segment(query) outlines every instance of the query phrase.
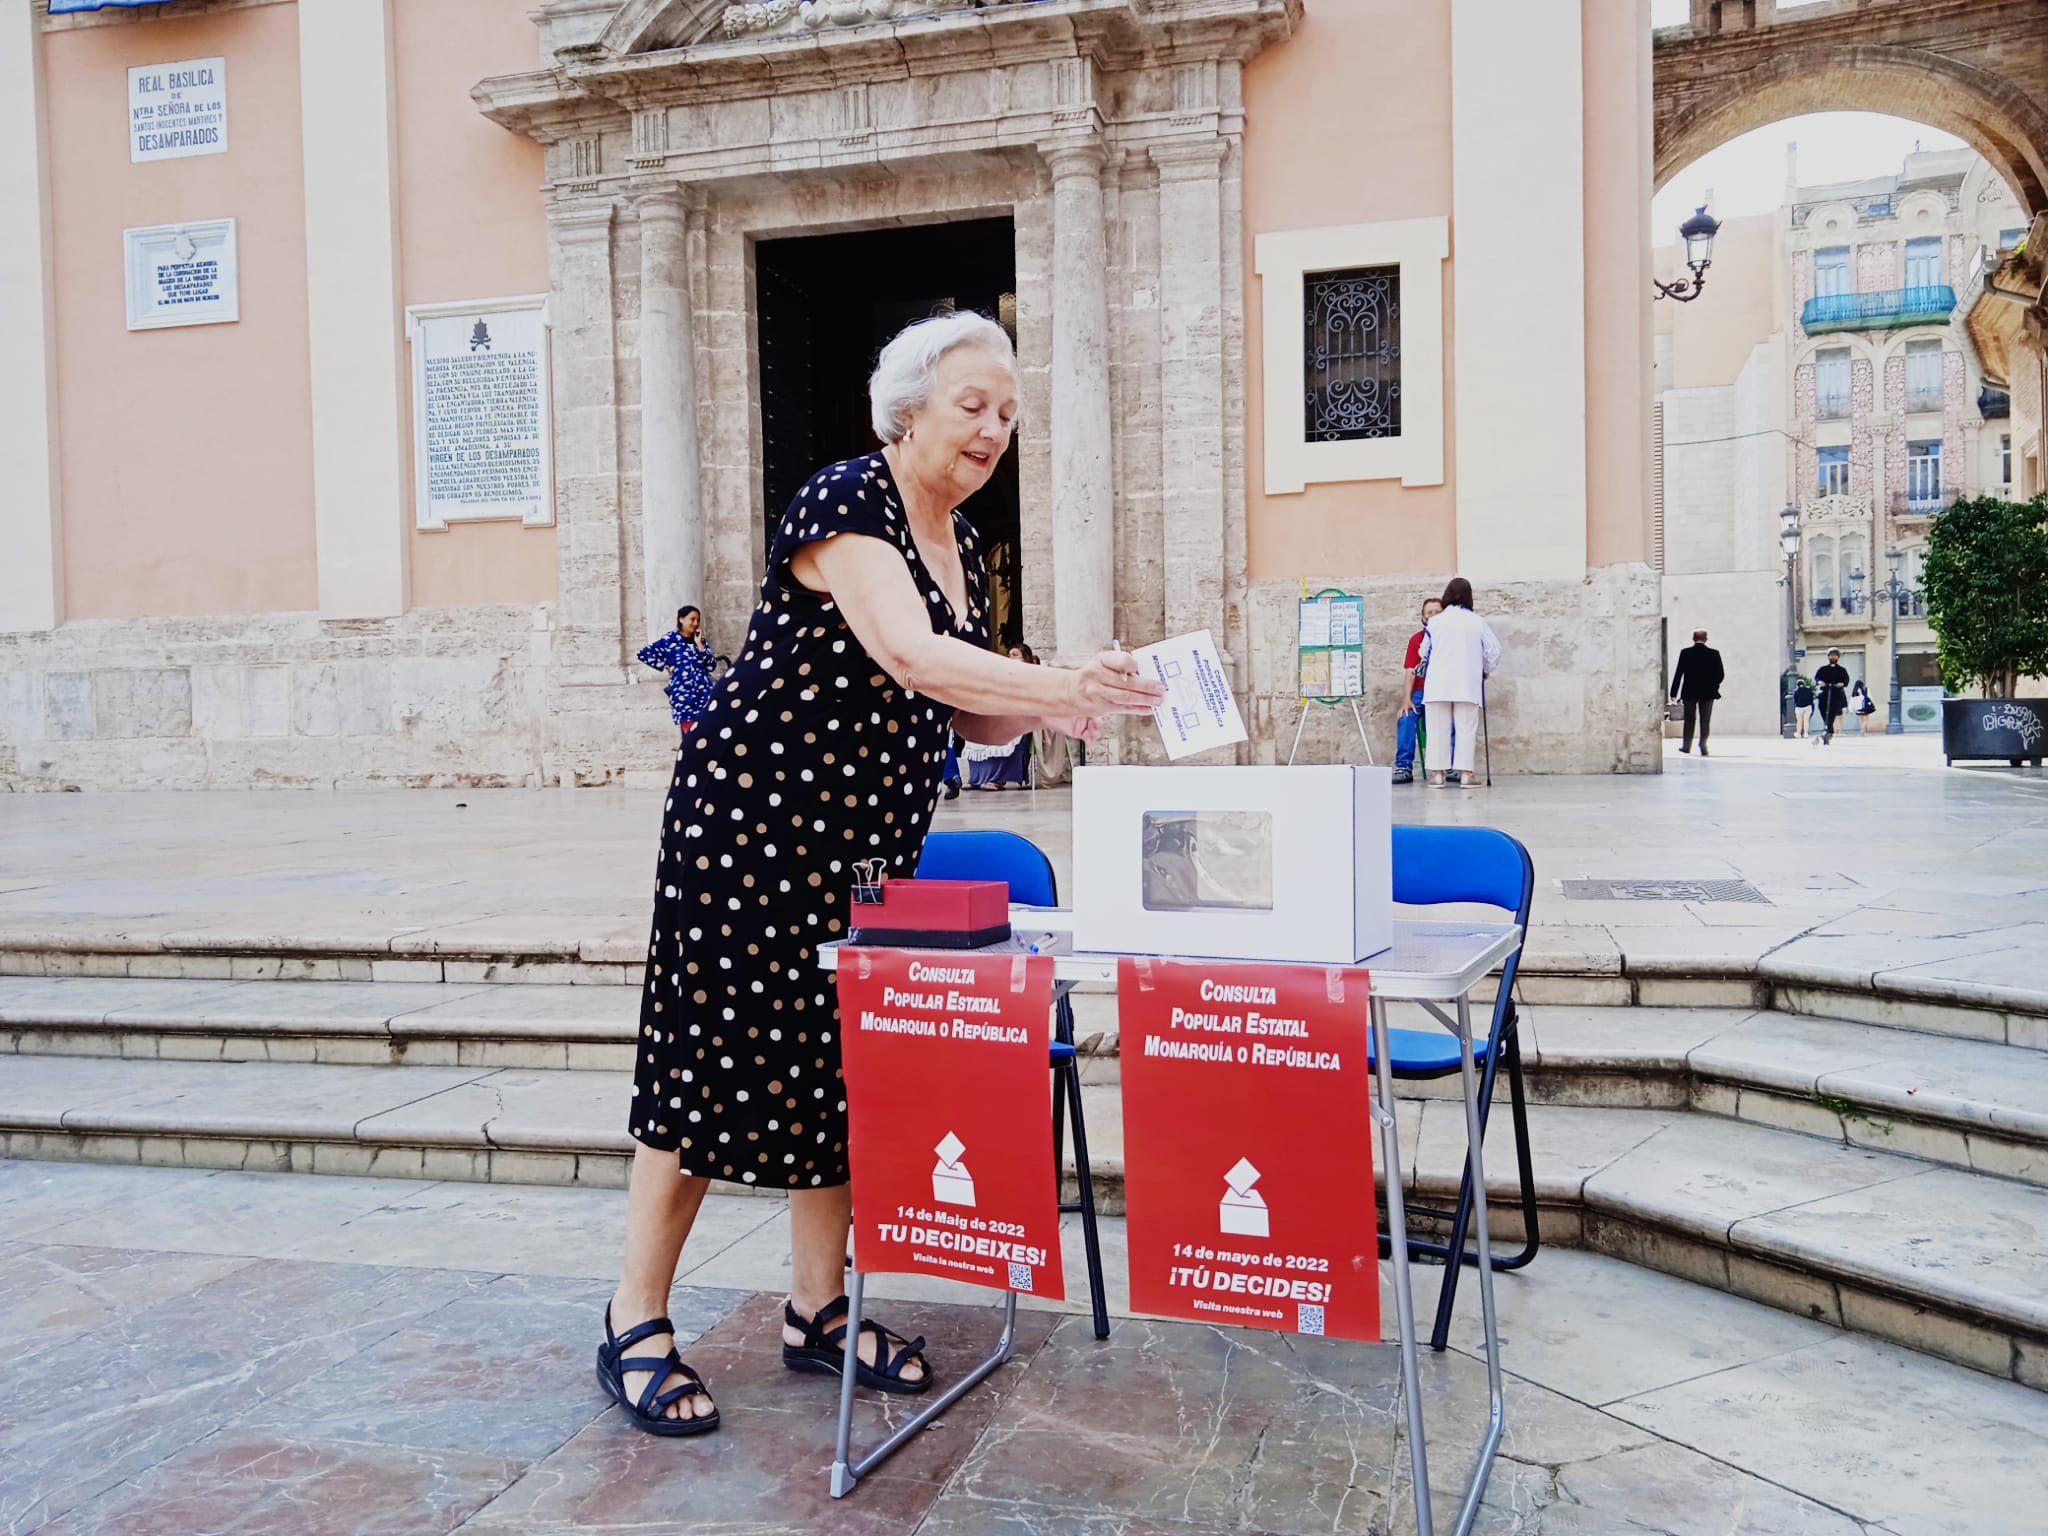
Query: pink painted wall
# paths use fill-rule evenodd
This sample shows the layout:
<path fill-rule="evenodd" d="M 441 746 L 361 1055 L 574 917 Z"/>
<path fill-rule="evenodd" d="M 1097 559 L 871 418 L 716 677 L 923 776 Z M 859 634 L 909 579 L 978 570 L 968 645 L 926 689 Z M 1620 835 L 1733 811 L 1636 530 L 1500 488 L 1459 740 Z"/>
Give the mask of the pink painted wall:
<path fill-rule="evenodd" d="M 1586 3 L 1582 19 L 1584 183 L 1587 452 L 1587 562 L 1593 566 L 1645 561 L 1650 554 L 1652 514 L 1650 476 L 1652 327 L 1649 253 L 1644 234 L 1652 183 L 1646 50 L 1650 44 L 1633 25 L 1635 8 Z"/>
<path fill-rule="evenodd" d="M 414 0 L 393 6 L 397 93 L 401 290 L 406 305 L 543 293 L 549 290 L 544 211 L 539 189 L 544 178 L 542 149 L 532 140 L 506 131 L 481 117 L 468 93 L 478 79 L 534 68 L 539 53 L 530 0 Z M 557 595 L 557 546 L 554 528 L 531 529 L 512 522 L 456 525 L 443 532 L 414 530 L 410 479 L 404 521 L 410 531 L 411 599 L 414 605 L 547 601 Z M 410 430 L 410 372 L 406 419 Z"/>
<path fill-rule="evenodd" d="M 1449 215 L 1451 207 L 1450 30 L 1448 6 L 1416 6 L 1404 0 L 1346 0 L 1309 6 L 1293 38 L 1262 53 L 1246 67 L 1243 190 L 1246 288 L 1247 426 L 1247 535 L 1249 578 L 1256 581 L 1308 574 L 1444 572 L 1455 560 L 1451 262 L 1440 265 L 1444 291 L 1445 485 L 1405 489 L 1397 480 L 1311 485 L 1303 493 L 1269 497 L 1264 493 L 1262 283 L 1252 268 L 1258 232 Z M 1407 83 L 1399 89 L 1360 89 L 1360 75 L 1341 61 L 1369 61 L 1373 80 Z"/>
<path fill-rule="evenodd" d="M 1452 193 L 1449 8 L 1388 0 L 1350 0 L 1310 7 L 1293 39 L 1259 54 L 1245 69 L 1244 215 L 1247 281 L 1247 540 L 1251 580 L 1311 573 L 1393 574 L 1449 570 L 1456 550 L 1452 264 L 1444 263 L 1445 485 L 1404 489 L 1395 479 L 1311 486 L 1301 494 L 1269 497 L 1263 492 L 1263 333 L 1260 280 L 1250 269 L 1258 232 L 1450 214 Z M 1644 560 L 1648 552 L 1651 325 L 1645 221 L 1650 188 L 1647 82 L 1634 30 L 1588 5 L 1584 28 L 1589 562 L 1594 565 Z M 1332 65 L 1339 60 L 1370 59 L 1374 78 L 1407 83 L 1401 90 L 1360 90 L 1356 71 Z"/>
<path fill-rule="evenodd" d="M 273 4 L 216 15 L 43 32 L 50 153 L 66 612 L 76 618 L 305 610 L 316 604 L 296 7 Z M 240 321 L 130 333 L 125 326 L 123 228 L 227 216 L 237 219 Z M 221 154 L 131 165 L 126 127 L 128 67 L 218 55 L 226 58 L 229 148 Z"/>

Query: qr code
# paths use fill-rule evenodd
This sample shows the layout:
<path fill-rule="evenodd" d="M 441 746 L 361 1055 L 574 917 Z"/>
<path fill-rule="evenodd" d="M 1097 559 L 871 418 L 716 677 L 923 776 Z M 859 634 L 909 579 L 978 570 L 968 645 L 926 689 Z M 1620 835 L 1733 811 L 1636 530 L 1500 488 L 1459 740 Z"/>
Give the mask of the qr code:
<path fill-rule="evenodd" d="M 1028 1264 L 1012 1261 L 1008 1264 L 1009 1280 L 1009 1289 L 1028 1292 L 1033 1289 L 1033 1277 L 1031 1268 Z"/>
<path fill-rule="evenodd" d="M 1324 1308 L 1320 1305 L 1305 1304 L 1298 1304 L 1298 1320 L 1297 1333 L 1304 1335 L 1322 1336 L 1325 1331 Z"/>

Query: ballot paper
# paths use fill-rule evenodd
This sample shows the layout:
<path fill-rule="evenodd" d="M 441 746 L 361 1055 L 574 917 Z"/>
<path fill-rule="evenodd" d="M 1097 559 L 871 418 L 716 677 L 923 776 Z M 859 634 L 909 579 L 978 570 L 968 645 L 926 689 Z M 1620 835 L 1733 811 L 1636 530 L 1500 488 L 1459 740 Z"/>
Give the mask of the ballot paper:
<path fill-rule="evenodd" d="M 1177 760 L 1201 751 L 1244 741 L 1248 738 L 1210 631 L 1204 630 L 1161 642 L 1132 652 L 1143 674 L 1165 684 L 1167 697 L 1153 710 L 1170 760 Z"/>

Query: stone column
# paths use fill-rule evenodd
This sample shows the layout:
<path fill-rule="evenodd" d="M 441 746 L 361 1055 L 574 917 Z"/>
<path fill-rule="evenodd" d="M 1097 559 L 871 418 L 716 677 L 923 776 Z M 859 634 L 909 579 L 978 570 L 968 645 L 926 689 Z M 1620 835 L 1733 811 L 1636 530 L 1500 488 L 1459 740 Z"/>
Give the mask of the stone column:
<path fill-rule="evenodd" d="M 1162 489 L 1166 513 L 1163 523 L 1164 623 L 1167 636 L 1208 628 L 1227 646 L 1223 390 L 1220 167 L 1229 148 L 1223 139 L 1155 145 L 1149 152 L 1159 174 Z"/>
<path fill-rule="evenodd" d="M 1053 180 L 1053 324 L 1051 378 L 1051 486 L 1053 505 L 1053 606 L 1057 661 L 1074 665 L 1112 641 L 1115 590 L 1105 226 L 1102 182 L 1103 152 L 1092 140 L 1045 149 Z"/>
<path fill-rule="evenodd" d="M 616 375 L 617 358 L 612 249 L 613 206 L 602 203 L 550 210 L 559 588 L 554 660 L 573 672 L 564 681 L 596 681 L 574 675 L 585 669 L 607 669 L 613 680 L 623 660 L 622 565 Z"/>
<path fill-rule="evenodd" d="M 639 203 L 641 308 L 638 335 L 640 382 L 642 556 L 645 627 L 649 640 L 667 631 L 678 605 L 706 605 L 703 516 L 699 484 L 700 457 L 686 210 L 680 190 L 652 194 Z"/>
<path fill-rule="evenodd" d="M 0 464 L 5 466 L 6 493 L 0 496 L 0 547 L 8 552 L 0 564 L 0 631 L 51 630 L 62 617 L 61 545 L 56 408 L 56 349 L 49 193 L 40 46 L 41 7 L 11 6 L 0 23 L 0 120 L 13 150 L 0 159 L 0 205 L 9 211 L 0 224 L 0 356 Z"/>
<path fill-rule="evenodd" d="M 303 0 L 298 9 L 307 264 L 309 362 L 318 600 L 324 618 L 367 618 L 400 615 L 407 605 L 409 534 L 403 520 L 408 462 L 401 381 L 404 367 L 395 174 L 396 88 L 389 0 Z"/>

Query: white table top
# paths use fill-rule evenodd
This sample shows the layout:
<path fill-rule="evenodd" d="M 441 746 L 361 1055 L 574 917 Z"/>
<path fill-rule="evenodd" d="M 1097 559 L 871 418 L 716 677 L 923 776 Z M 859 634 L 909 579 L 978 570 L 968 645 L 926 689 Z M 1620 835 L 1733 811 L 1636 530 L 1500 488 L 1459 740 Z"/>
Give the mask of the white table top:
<path fill-rule="evenodd" d="M 1372 995 L 1389 1000 L 1450 1001 L 1464 995 L 1506 960 L 1522 942 L 1521 929 L 1514 923 L 1440 922 L 1396 919 L 1391 948 L 1357 962 L 1370 971 Z M 1119 955 L 1071 951 L 1071 914 L 1067 910 L 1012 906 L 1013 939 L 974 953 L 1027 953 L 1035 941 L 1053 953 L 1056 981 L 1116 985 Z M 819 961 L 824 970 L 837 970 L 837 943 L 820 946 Z M 1171 957 L 1200 963 L 1207 957 Z"/>

